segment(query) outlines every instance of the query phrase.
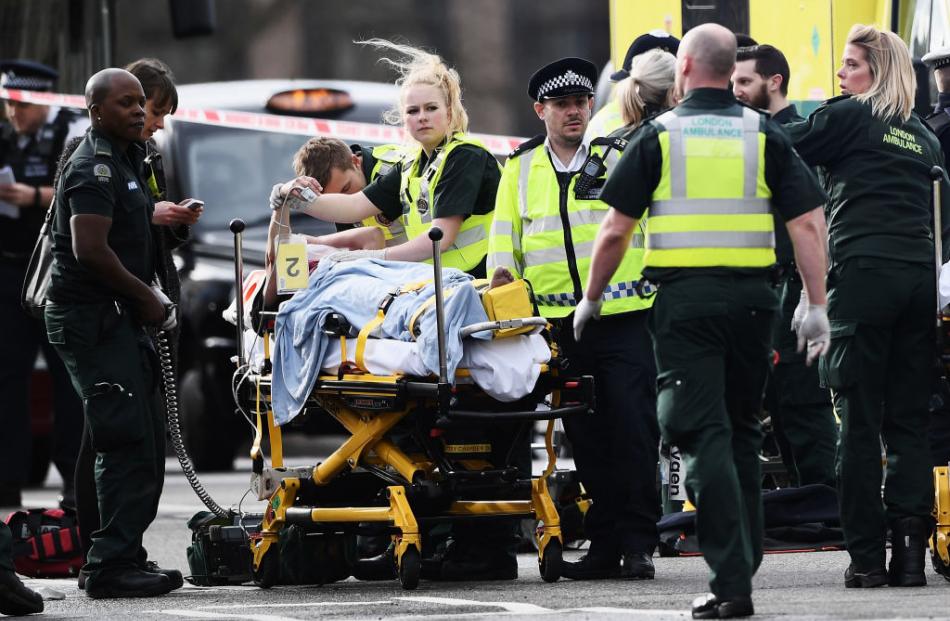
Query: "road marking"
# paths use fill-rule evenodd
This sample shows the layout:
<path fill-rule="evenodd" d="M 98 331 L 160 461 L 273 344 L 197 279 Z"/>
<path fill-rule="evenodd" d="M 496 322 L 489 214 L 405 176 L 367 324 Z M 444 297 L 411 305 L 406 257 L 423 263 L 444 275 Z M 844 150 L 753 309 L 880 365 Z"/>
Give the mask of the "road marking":
<path fill-rule="evenodd" d="M 173 616 L 191 618 L 216 619 L 239 619 L 249 621 L 300 621 L 299 618 L 260 614 L 229 614 L 217 612 L 204 612 L 196 610 L 189 610 L 168 609 L 157 611 L 147 611 L 149 612 Z"/>
<path fill-rule="evenodd" d="M 216 610 L 239 609 L 264 608 L 275 608 L 286 607 L 284 608 L 314 606 L 319 607 L 342 606 L 392 605 L 394 605 L 393 600 L 381 600 L 377 601 L 345 602 L 319 602 L 297 603 L 284 603 L 250 604 L 218 605 L 205 605 L 197 607 L 202 610 Z"/>
<path fill-rule="evenodd" d="M 638 609 L 630 609 L 614 607 L 584 607 L 580 608 L 562 609 L 557 612 L 587 612 L 609 614 L 621 614 L 631 616 L 643 616 L 656 619 L 663 618 L 690 618 L 691 614 L 681 610 Z"/>
<path fill-rule="evenodd" d="M 505 602 L 490 602 L 464 599 L 419 596 L 417 597 L 397 597 L 394 599 L 411 602 L 441 604 L 453 606 L 480 606 L 497 607 L 512 613 L 533 614 L 554 612 L 550 609 L 532 604 Z"/>

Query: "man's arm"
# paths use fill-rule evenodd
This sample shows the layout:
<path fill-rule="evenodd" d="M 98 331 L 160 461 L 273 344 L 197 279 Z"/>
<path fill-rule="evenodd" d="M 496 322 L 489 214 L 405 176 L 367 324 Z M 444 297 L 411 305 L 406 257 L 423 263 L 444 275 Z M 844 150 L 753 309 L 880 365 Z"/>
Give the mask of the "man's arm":
<path fill-rule="evenodd" d="M 132 300 L 135 305 L 135 312 L 142 323 L 148 325 L 160 325 L 165 319 L 165 308 L 148 285 L 130 273 L 122 264 L 108 243 L 108 236 L 112 223 L 112 219 L 104 216 L 89 214 L 71 216 L 70 225 L 73 242 L 73 253 L 79 263 L 99 277 L 100 281 L 124 298 Z"/>
<path fill-rule="evenodd" d="M 50 205 L 54 195 L 54 188 L 51 186 L 38 186 L 39 192 L 39 200 L 36 199 L 36 191 L 38 187 L 19 182 L 11 184 L 0 185 L 0 200 L 8 202 L 22 208 L 31 208 L 35 207 L 46 208 Z"/>
<path fill-rule="evenodd" d="M 289 193 L 302 200 L 301 193 L 301 188 L 307 188 L 313 191 L 319 197 L 315 200 L 305 204 L 301 211 L 315 218 L 334 223 L 354 223 L 359 222 L 366 218 L 381 212 L 361 191 L 355 194 L 322 194 L 323 190 L 319 183 L 314 178 L 307 176 L 301 176 L 284 183 L 280 188 L 277 194 L 277 199 L 285 199 Z"/>

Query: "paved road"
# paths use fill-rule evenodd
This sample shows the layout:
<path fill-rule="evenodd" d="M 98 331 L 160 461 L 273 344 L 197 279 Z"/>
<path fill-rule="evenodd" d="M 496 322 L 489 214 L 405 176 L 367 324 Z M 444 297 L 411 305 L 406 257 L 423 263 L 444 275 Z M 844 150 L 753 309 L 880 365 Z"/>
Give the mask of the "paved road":
<path fill-rule="evenodd" d="M 618 618 L 687 619 L 690 600 L 706 591 L 706 568 L 701 558 L 656 558 L 657 580 L 640 582 L 609 581 L 580 583 L 563 580 L 552 585 L 541 582 L 534 555 L 524 554 L 519 557 L 519 580 L 506 582 L 436 583 L 423 581 L 416 591 L 403 591 L 395 581 L 367 583 L 351 580 L 320 587 L 279 587 L 266 591 L 252 587 L 186 587 L 157 599 L 92 601 L 76 588 L 74 580 L 28 580 L 31 587 L 49 589 L 65 594 L 64 600 L 46 601 L 47 617 L 57 619 L 237 619 L 253 621 L 273 621 L 320 618 L 337 620 L 404 619 L 408 620 L 467 619 L 502 617 L 517 619 L 563 618 L 600 620 Z M 756 578 L 754 600 L 759 619 L 950 619 L 950 583 L 928 570 L 929 587 L 908 589 L 845 590 L 841 580 L 848 556 L 842 552 L 768 555 Z M 177 567 L 187 574 L 186 550 L 190 535 L 184 523 L 201 507 L 181 473 L 175 459 L 167 460 L 169 474 L 158 519 L 146 535 L 146 545 L 152 557 L 165 567 Z M 238 460 L 238 472 L 202 476 L 204 483 L 220 503 L 235 506 L 248 485 L 249 460 Z M 49 506 L 55 499 L 56 482 L 52 475 L 46 489 L 25 494 L 28 505 Z M 260 511 L 258 503 L 244 501 L 244 510 Z M 294 464 L 315 463 L 315 458 L 292 458 Z M 568 559 L 581 552 L 567 552 Z"/>

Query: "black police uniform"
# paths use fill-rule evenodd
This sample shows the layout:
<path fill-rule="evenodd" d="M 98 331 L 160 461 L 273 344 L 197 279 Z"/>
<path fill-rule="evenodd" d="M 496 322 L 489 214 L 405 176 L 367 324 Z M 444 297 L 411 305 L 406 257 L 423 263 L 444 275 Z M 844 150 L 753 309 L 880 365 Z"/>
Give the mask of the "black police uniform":
<path fill-rule="evenodd" d="M 830 262 L 828 308 L 831 329 L 830 349 L 818 366 L 823 384 L 832 389 L 835 409 L 841 420 L 837 467 L 842 524 L 852 564 L 845 584 L 856 587 L 864 575 L 882 576 L 885 559 L 885 535 L 889 524 L 894 531 L 894 559 L 908 549 L 920 549 L 931 522 L 933 486 L 927 439 L 928 407 L 932 386 L 935 345 L 933 325 L 936 300 L 930 170 L 943 161 L 939 143 L 914 113 L 905 123 L 898 119 L 882 120 L 872 115 L 870 105 L 844 95 L 826 102 L 805 122 L 785 126 L 794 139 L 796 149 L 808 164 L 821 167 L 828 196 Z M 945 181 L 943 193 L 944 237 L 950 225 L 950 192 Z M 886 445 L 887 461 L 883 504 L 881 497 L 881 437 Z M 950 248 L 944 245 L 944 262 Z"/>
<path fill-rule="evenodd" d="M 156 402 L 158 375 L 157 360 L 148 334 L 133 316 L 132 306 L 76 260 L 72 250 L 71 215 L 98 214 L 113 219 L 107 241 L 128 272 L 149 284 L 155 273 L 155 256 L 151 225 L 153 203 L 141 174 L 144 151 L 137 143 L 122 152 L 98 131 L 90 130 L 67 164 L 57 186 L 52 230 L 54 261 L 46 313 L 47 335 L 67 366 L 74 386 L 83 398 L 86 420 L 96 455 L 95 476 L 102 527 L 91 535 L 93 541 L 84 570 L 93 583 L 105 572 L 120 571 L 145 563 L 142 535 L 155 516 L 164 472 L 164 418 Z"/>
<path fill-rule="evenodd" d="M 773 348 L 777 353 L 777 360 L 772 372 L 767 390 L 766 402 L 785 466 L 793 485 L 822 484 L 835 486 L 834 463 L 837 429 L 829 390 L 820 386 L 817 365 L 805 365 L 806 353 L 797 351 L 797 337 L 790 324 L 803 290 L 802 280 L 795 267 L 794 249 L 783 221 L 776 221 L 775 230 L 778 271 L 776 285 L 781 297 L 781 306 L 777 314 L 773 339 Z M 798 113 L 794 105 L 789 105 L 771 118 L 781 125 L 805 120 Z"/>
<path fill-rule="evenodd" d="M 43 223 L 47 205 L 39 205 L 39 187 L 52 185 L 57 162 L 75 114 L 62 108 L 53 119 L 44 124 L 34 136 L 20 137 L 9 122 L 0 123 L 0 167 L 10 165 L 16 181 L 36 187 L 36 204 L 18 209 L 18 217 L 0 216 L 0 322 L 6 333 L 0 344 L 0 394 L 5 395 L 5 405 L 0 416 L 0 425 L 4 430 L 0 444 L 0 505 L 19 504 L 19 491 L 28 481 L 31 463 L 30 381 L 38 351 L 42 350 L 53 385 L 53 460 L 65 483 L 64 495 L 69 497 L 82 427 L 81 403 L 72 388 L 66 371 L 54 350 L 46 340 L 43 324 L 25 312 L 20 305 L 20 295 L 29 257 Z M 5 80 L 6 85 L 17 87 L 16 81 Z M 63 498 L 69 505 L 73 501 Z"/>

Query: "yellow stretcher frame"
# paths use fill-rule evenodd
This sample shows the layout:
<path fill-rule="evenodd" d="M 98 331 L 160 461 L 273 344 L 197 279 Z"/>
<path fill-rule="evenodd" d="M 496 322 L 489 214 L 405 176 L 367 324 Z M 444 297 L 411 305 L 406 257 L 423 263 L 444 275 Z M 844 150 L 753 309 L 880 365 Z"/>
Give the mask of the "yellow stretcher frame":
<path fill-rule="evenodd" d="M 418 456 L 409 456 L 384 437 L 390 429 L 413 411 L 423 398 L 414 398 L 394 409 L 364 410 L 351 407 L 346 399 L 391 397 L 407 379 L 399 375 L 342 374 L 320 376 L 311 398 L 351 434 L 330 456 L 312 468 L 309 479 L 315 486 L 327 485 L 343 472 L 365 465 L 387 468 L 410 482 L 440 476 L 434 463 Z M 395 561 L 398 579 L 404 589 L 415 589 L 420 578 L 422 541 L 418 523 L 403 485 L 387 486 L 388 506 L 303 507 L 296 504 L 302 481 L 297 469 L 291 476 L 285 476 L 270 497 L 259 532 L 251 537 L 254 578 L 259 587 L 267 588 L 276 583 L 278 572 L 276 553 L 279 530 L 290 522 L 317 525 L 375 522 L 394 526 Z M 548 460 L 544 472 L 530 481 L 530 498 L 526 500 L 454 500 L 442 514 L 447 518 L 466 516 L 515 516 L 532 517 L 540 522 L 535 534 L 538 550 L 539 571 L 546 582 L 554 582 L 560 578 L 563 544 L 559 516 L 545 481 L 556 469 L 556 455 L 553 444 L 555 416 L 549 416 L 545 436 L 545 448 Z M 283 467 L 281 429 L 275 424 L 273 411 L 269 407 L 270 378 L 258 376 L 254 378 L 257 430 L 250 455 L 255 462 L 262 460 L 263 419 L 267 421 L 272 469 Z M 592 380 L 582 377 L 579 381 L 565 382 L 565 386 L 589 396 L 583 405 L 561 407 L 562 390 L 553 390 L 552 412 L 591 410 Z M 542 372 L 556 378 L 558 371 L 543 364 Z M 270 354 L 269 334 L 264 334 L 265 358 Z M 466 372 L 461 369 L 457 376 L 464 377 Z M 475 387 L 458 386 L 462 390 Z"/>

